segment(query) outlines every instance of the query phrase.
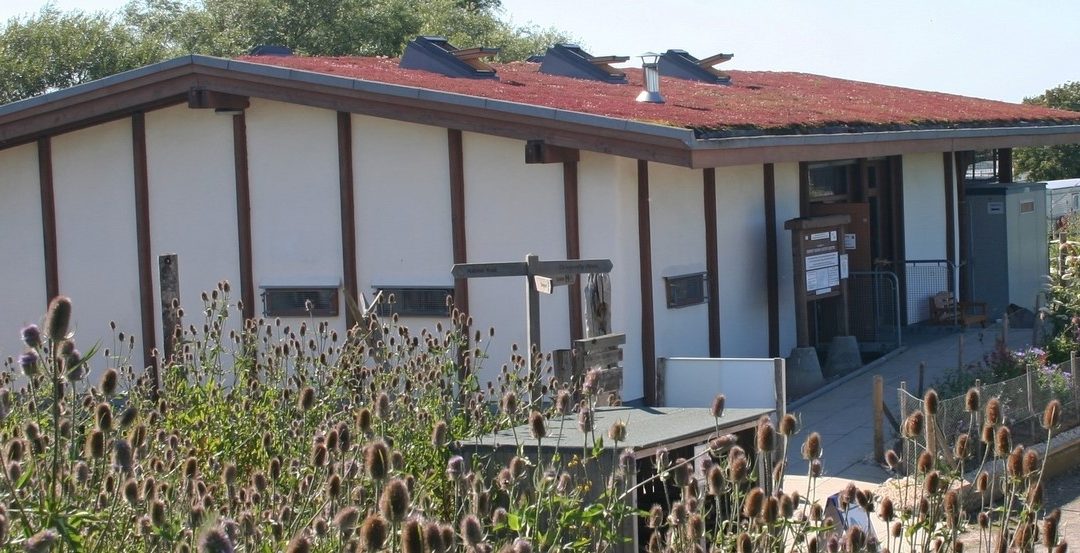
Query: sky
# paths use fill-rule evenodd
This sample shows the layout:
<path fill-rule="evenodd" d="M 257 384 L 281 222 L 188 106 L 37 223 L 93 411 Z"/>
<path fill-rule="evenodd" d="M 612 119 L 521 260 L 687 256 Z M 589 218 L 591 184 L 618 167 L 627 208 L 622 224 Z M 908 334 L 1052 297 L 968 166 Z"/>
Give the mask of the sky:
<path fill-rule="evenodd" d="M 1015 102 L 1066 82 L 1080 80 L 1080 34 L 1075 27 L 1080 18 L 1080 2 L 1073 0 L 907 0 L 900 2 L 865 0 L 502 0 L 504 17 L 519 25 L 554 27 L 571 34 L 591 55 L 634 55 L 680 48 L 702 59 L 720 52 L 736 55 L 720 69 L 793 71 Z M 118 10 L 125 0 L 54 0 L 59 9 Z M 0 20 L 37 11 L 44 0 L 3 0 L 0 4 Z"/>

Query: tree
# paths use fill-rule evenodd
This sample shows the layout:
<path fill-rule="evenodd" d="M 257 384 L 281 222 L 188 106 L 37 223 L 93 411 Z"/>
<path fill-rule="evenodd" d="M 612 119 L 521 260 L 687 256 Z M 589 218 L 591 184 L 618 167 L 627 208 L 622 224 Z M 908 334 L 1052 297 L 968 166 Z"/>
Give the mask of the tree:
<path fill-rule="evenodd" d="M 7 22 L 0 33 L 0 103 L 5 103 L 103 77 L 163 59 L 167 52 L 153 43 L 141 40 L 123 25 L 112 20 L 103 13 L 88 14 L 80 11 L 62 12 L 48 4 L 34 16 L 24 19 L 12 19 Z"/>
<path fill-rule="evenodd" d="M 50 4 L 31 17 L 11 19 L 0 28 L 0 104 L 92 80 L 173 57 L 192 53 L 226 57 L 242 55 L 259 45 L 282 45 L 309 56 L 400 55 L 408 41 L 418 34 L 442 35 L 460 47 L 487 46 L 500 48 L 499 61 L 523 59 L 569 38 L 557 30 L 517 26 L 503 19 L 499 0 L 131 0 L 119 14 L 62 12 Z"/>
<path fill-rule="evenodd" d="M 1080 144 L 1059 145 L 1018 149 L 1014 155 L 1014 163 L 1018 174 L 1030 180 L 1041 181 L 1080 177 Z M 1080 111 L 1080 81 L 1073 81 L 1047 90 L 1041 95 L 1024 99 L 1024 103 L 1076 111 Z"/>

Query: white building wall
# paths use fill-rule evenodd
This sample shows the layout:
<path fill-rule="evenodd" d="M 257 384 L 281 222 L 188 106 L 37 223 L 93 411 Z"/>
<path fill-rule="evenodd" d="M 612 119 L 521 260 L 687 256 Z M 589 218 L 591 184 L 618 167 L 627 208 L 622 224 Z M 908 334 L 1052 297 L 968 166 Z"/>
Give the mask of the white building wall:
<path fill-rule="evenodd" d="M 793 262 L 791 232 L 783 227 L 786 221 L 800 216 L 799 187 L 799 163 L 784 163 L 774 165 L 774 177 L 776 200 L 777 267 L 778 272 L 779 320 L 779 355 L 786 357 L 797 346 Z"/>
<path fill-rule="evenodd" d="M 610 258 L 613 264 L 611 279 L 612 296 L 611 303 L 612 332 L 626 334 L 626 342 L 623 348 L 623 400 L 641 399 L 644 395 L 642 354 L 641 349 L 641 302 L 639 268 L 637 208 L 637 161 L 632 159 L 582 151 L 578 169 L 579 195 L 579 229 L 581 253 L 582 258 Z"/>
<path fill-rule="evenodd" d="M 235 174 L 232 131 L 233 119 L 213 114 L 213 110 L 199 110 L 178 106 L 146 113 L 146 131 L 151 249 L 156 308 L 161 303 L 158 256 L 170 253 L 177 254 L 181 304 L 185 313 L 185 323 L 200 326 L 204 319 L 201 293 L 213 291 L 219 281 L 228 280 L 233 287 L 229 299 L 233 306 L 240 298 L 240 283 L 236 213 Z M 226 329 L 240 328 L 242 315 L 233 308 Z M 157 346 L 162 348 L 163 338 L 160 316 L 155 316 Z"/>
<path fill-rule="evenodd" d="M 342 267 L 337 130 L 336 111 L 271 101 L 252 99 L 247 114 L 247 128 L 250 182 L 253 277 L 257 295 L 261 286 L 270 285 L 300 286 L 342 282 Z M 345 329 L 345 304 L 339 294 L 339 315 L 331 320 L 331 327 L 343 333 Z M 262 300 L 256 295 L 256 314 L 263 312 Z"/>
<path fill-rule="evenodd" d="M 768 353 L 768 301 L 767 296 L 763 180 L 763 169 L 761 165 L 717 168 L 716 175 L 718 225 L 717 223 L 720 297 L 721 345 L 723 357 L 765 357 Z"/>
<path fill-rule="evenodd" d="M 59 293 L 73 298 L 73 326 L 77 346 L 85 353 L 96 343 L 117 353 L 109 323 L 115 321 L 118 330 L 130 335 L 140 334 L 139 289 L 135 216 L 132 126 L 130 118 L 116 121 L 56 136 L 52 143 L 52 153 L 58 248 Z M 137 341 L 130 363 L 138 370 L 145 366 L 140 345 Z M 92 365 L 95 372 L 101 371 L 107 362 L 100 353 Z"/>
<path fill-rule="evenodd" d="M 493 262 L 524 261 L 527 254 L 536 254 L 542 260 L 566 259 L 562 164 L 524 164 L 525 142 L 472 133 L 463 133 L 466 243 L 468 262 Z M 509 361 L 511 344 L 517 344 L 523 354 L 527 347 L 525 278 L 521 277 L 471 279 L 468 284 L 470 313 L 478 330 L 494 326 L 497 332 L 488 347 L 489 358 L 480 373 L 482 385 L 496 377 L 502 364 Z M 540 302 L 542 351 L 569 348 L 569 336 L 567 287 L 558 287 L 553 295 L 541 295 Z M 444 201 L 449 205 L 448 194 Z"/>
<path fill-rule="evenodd" d="M 0 359 L 19 355 L 23 348 L 19 332 L 22 327 L 32 323 L 40 324 L 46 307 L 46 293 L 37 150 L 36 143 L 0 150 L 0 219 L 8 229 L 5 239 L 0 241 L 0 282 L 4 283 L 6 293 L 0 296 Z"/>
<path fill-rule="evenodd" d="M 657 357 L 709 357 L 709 327 L 707 303 L 677 308 L 667 308 L 664 277 L 671 277 L 706 271 L 705 223 L 703 201 L 703 178 L 702 171 L 655 163 L 649 163 L 650 212 L 652 252 L 655 348 Z M 632 235 L 623 238 L 633 241 Z"/>
<path fill-rule="evenodd" d="M 905 256 L 907 260 L 943 260 L 947 258 L 944 171 L 941 153 L 905 154 L 902 159 Z M 949 289 L 947 272 L 943 270 L 922 269 L 907 272 L 907 313 L 909 325 L 918 322 L 929 316 L 929 299 L 935 292 Z"/>
<path fill-rule="evenodd" d="M 358 287 L 370 302 L 378 287 L 407 286 L 453 287 L 454 281 L 449 272 L 453 262 L 447 129 L 354 115 L 352 120 L 353 140 L 354 202 L 356 206 L 356 235 Z M 437 318 L 403 317 L 399 320 L 417 335 L 425 327 L 433 331 Z"/>

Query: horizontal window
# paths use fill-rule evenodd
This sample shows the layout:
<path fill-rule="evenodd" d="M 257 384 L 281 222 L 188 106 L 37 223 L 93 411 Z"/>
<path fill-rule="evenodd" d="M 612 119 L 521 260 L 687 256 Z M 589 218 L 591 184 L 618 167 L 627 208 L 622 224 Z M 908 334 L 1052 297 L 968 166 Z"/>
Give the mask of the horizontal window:
<path fill-rule="evenodd" d="M 706 273 L 695 273 L 671 277 L 664 277 L 666 292 L 667 308 L 676 308 L 705 303 L 707 299 Z"/>
<path fill-rule="evenodd" d="M 453 298 L 454 292 L 453 287 L 378 287 L 377 291 L 383 293 L 377 307 L 377 314 L 384 317 L 394 314 L 401 316 L 415 316 L 446 317 L 450 315 L 450 309 L 448 305 L 448 298 Z"/>
<path fill-rule="evenodd" d="M 305 316 L 334 317 L 338 315 L 338 287 L 333 287 L 275 286 L 263 288 L 262 295 L 264 305 L 263 316 Z"/>

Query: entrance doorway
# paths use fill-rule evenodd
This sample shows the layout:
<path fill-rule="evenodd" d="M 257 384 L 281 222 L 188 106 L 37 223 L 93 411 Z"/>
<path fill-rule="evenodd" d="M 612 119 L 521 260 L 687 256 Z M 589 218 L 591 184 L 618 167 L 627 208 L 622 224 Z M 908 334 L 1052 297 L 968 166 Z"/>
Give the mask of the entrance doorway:
<path fill-rule="evenodd" d="M 899 309 L 894 300 L 897 290 L 892 290 L 884 297 L 881 280 L 874 276 L 883 272 L 891 272 L 900 277 L 903 267 L 902 199 L 897 169 L 900 158 L 877 158 L 801 164 L 801 192 L 803 216 L 846 214 L 852 219 L 845 231 L 845 248 L 849 257 L 848 304 L 849 331 L 864 345 L 880 342 L 883 326 L 895 327 L 895 312 Z M 828 345 L 839 332 L 842 304 L 834 298 L 816 302 L 809 318 L 811 340 L 818 348 Z M 903 278 L 883 283 L 894 288 Z"/>

